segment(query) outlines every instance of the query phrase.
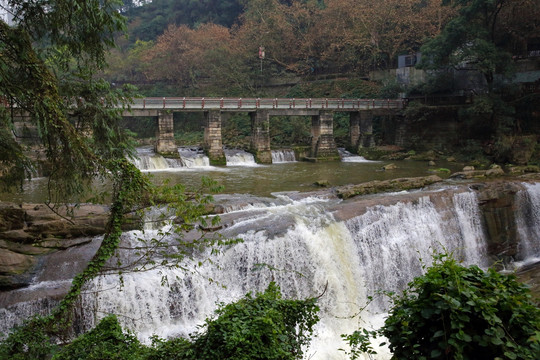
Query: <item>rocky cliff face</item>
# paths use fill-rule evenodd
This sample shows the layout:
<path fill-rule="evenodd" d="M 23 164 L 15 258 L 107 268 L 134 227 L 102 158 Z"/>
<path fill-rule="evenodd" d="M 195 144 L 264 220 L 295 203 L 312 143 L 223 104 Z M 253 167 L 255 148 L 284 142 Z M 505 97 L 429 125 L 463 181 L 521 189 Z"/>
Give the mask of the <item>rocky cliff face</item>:
<path fill-rule="evenodd" d="M 26 286 L 39 266 L 41 259 L 46 255 L 58 251 L 63 251 L 70 248 L 80 246 L 91 241 L 93 236 L 103 234 L 106 228 L 108 207 L 99 205 L 83 205 L 76 208 L 69 208 L 63 207 L 53 210 L 43 204 L 28 204 L 0 203 L 0 290 L 12 289 Z M 137 224 L 133 221 L 126 225 L 126 229 L 134 228 Z"/>

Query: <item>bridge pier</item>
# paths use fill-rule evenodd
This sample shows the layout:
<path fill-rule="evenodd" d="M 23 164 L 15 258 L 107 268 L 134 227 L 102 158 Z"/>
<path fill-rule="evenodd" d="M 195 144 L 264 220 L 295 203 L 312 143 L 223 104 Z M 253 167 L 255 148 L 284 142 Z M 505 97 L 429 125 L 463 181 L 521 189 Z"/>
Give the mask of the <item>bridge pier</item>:
<path fill-rule="evenodd" d="M 204 142 L 203 147 L 209 158 L 210 165 L 226 165 L 226 159 L 223 151 L 221 119 L 221 111 L 216 110 L 204 112 L 205 117 L 204 138 Z"/>
<path fill-rule="evenodd" d="M 268 164 L 272 164 L 272 158 L 270 145 L 269 124 L 269 110 L 258 110 L 258 111 L 250 113 L 252 131 L 250 148 L 255 157 L 256 163 Z"/>
<path fill-rule="evenodd" d="M 312 135 L 312 147 L 310 157 L 319 160 L 335 160 L 340 158 L 333 136 L 333 111 L 320 111 L 318 115 L 312 116 L 312 127 L 311 131 Z"/>
<path fill-rule="evenodd" d="M 349 133 L 349 142 L 350 148 L 353 152 L 357 152 L 359 144 L 360 136 L 360 112 L 351 112 L 350 114 Z"/>
<path fill-rule="evenodd" d="M 360 119 L 359 123 L 360 127 L 360 136 L 357 149 L 365 147 L 373 147 L 375 144 L 373 136 L 373 111 L 360 111 L 359 114 Z"/>
<path fill-rule="evenodd" d="M 373 111 L 361 111 L 357 112 L 350 112 L 350 128 L 349 130 L 351 151 L 358 153 L 359 149 L 366 147 L 370 147 L 374 146 L 373 131 Z"/>
<path fill-rule="evenodd" d="M 155 147 L 155 152 L 168 157 L 177 157 L 179 156 L 177 147 L 175 143 L 174 136 L 174 130 L 173 115 L 172 111 L 159 111 L 158 116 L 158 130 L 156 135 L 157 141 Z"/>

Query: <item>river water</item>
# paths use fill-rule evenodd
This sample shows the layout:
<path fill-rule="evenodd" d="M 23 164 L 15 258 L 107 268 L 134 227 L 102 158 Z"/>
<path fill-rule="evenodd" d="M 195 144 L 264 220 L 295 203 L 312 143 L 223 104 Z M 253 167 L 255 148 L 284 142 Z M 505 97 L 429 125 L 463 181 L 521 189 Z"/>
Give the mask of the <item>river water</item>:
<path fill-rule="evenodd" d="M 241 238 L 243 242 L 229 247 L 220 255 L 205 251 L 183 265 L 187 270 L 160 268 L 138 273 L 124 273 L 120 288 L 120 278 L 112 273 L 95 279 L 84 292 L 77 316 L 79 328 L 88 329 L 109 312 L 118 314 L 123 326 L 135 332 L 143 342 L 153 334 L 165 337 L 190 335 L 216 308 L 218 303 L 236 301 L 250 291 L 262 291 L 272 279 L 281 287 L 285 297 L 302 298 L 317 296 L 326 290 L 320 300 L 321 316 L 312 345 L 307 351 L 306 359 L 345 359 L 344 354 L 337 349 L 346 347 L 339 335 L 350 333 L 359 327 L 376 328 L 382 324 L 389 302 L 379 295 L 356 317 L 378 290 L 400 291 L 411 280 L 422 273 L 422 264 L 429 265 L 432 252 L 444 250 L 452 253 L 466 265 L 488 266 L 487 235 L 483 227 L 476 193 L 465 185 L 456 184 L 416 191 L 367 196 L 343 201 L 323 191 L 303 193 L 297 191 L 317 189 L 311 184 L 318 180 L 328 180 L 333 186 L 378 179 L 428 175 L 428 164 L 409 161 L 396 162 L 398 170 L 380 171 L 385 162 L 371 162 L 346 154 L 341 162 L 317 163 L 296 162 L 289 154 L 275 154 L 280 163 L 265 166 L 257 165 L 244 153 L 236 151 L 226 152 L 229 158 L 236 157 L 225 167 L 210 167 L 196 149 L 191 149 L 192 162 L 180 159 L 171 163 L 141 157 L 140 167 L 152 173 L 158 182 L 167 179 L 196 185 L 205 174 L 225 185 L 226 193 L 215 198 L 223 207 L 221 235 L 230 238 Z M 538 231 L 540 227 L 540 184 L 524 184 L 516 206 L 517 220 L 521 242 L 519 256 L 515 260 L 523 264 L 540 258 Z M 0 310 L 0 318 L 7 319 L 0 331 L 5 330 L 33 312 L 47 310 L 52 304 L 36 301 L 26 288 L 13 295 L 21 301 Z M 35 287 L 61 286 L 68 280 L 59 272 L 49 271 L 46 277 L 37 275 Z M 135 230 L 124 234 L 123 245 L 132 244 L 137 238 L 157 236 L 159 229 L 148 229 L 143 233 Z M 54 267 L 67 267 L 75 260 L 68 256 L 54 260 Z M 378 348 L 378 359 L 390 359 L 388 349 Z M 150 157 L 156 157 L 150 151 L 140 150 Z M 167 286 L 160 286 L 165 276 Z"/>
<path fill-rule="evenodd" d="M 427 162 L 411 161 L 369 161 L 341 150 L 342 160 L 338 161 L 311 163 L 313 162 L 296 161 L 292 150 L 273 150 L 273 165 L 257 165 L 251 154 L 241 150 L 226 149 L 227 166 L 210 166 L 208 159 L 199 148 L 179 148 L 180 159 L 167 159 L 154 153 L 151 147 L 143 147 L 138 149 L 139 158 L 134 161 L 138 168 L 151 175 L 156 183 L 162 183 L 166 181 L 171 184 L 182 183 L 189 187 L 196 187 L 200 186 L 202 176 L 210 177 L 224 186 L 224 193 L 233 194 L 248 194 L 262 196 L 269 196 L 273 193 L 293 191 L 310 191 L 318 189 L 314 182 L 325 180 L 332 186 L 337 186 L 376 180 L 386 180 L 395 178 L 425 176 L 440 168 L 447 168 L 453 172 L 462 170 L 463 164 L 440 162 L 432 168 Z M 2 201 L 26 202 L 42 202 L 47 200 L 47 180 L 42 177 L 25 182 L 22 193 L 0 194 Z M 382 166 L 392 163 L 397 164 L 397 169 L 386 171 L 382 170 Z M 99 191 L 106 185 L 94 184 Z M 450 173 L 437 173 L 444 178 Z"/>

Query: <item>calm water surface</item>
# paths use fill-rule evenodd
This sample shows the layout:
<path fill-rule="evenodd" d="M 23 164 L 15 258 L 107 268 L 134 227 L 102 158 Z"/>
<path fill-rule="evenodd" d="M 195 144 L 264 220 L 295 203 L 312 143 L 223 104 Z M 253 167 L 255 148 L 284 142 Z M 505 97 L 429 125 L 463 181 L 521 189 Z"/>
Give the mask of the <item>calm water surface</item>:
<path fill-rule="evenodd" d="M 422 161 L 391 161 L 399 167 L 394 170 L 384 171 L 381 167 L 391 162 L 350 162 L 338 161 L 313 163 L 309 162 L 293 162 L 268 165 L 211 167 L 197 168 L 183 168 L 149 172 L 154 182 L 160 184 L 167 180 L 172 184 L 182 183 L 190 187 L 196 187 L 200 185 L 202 176 L 210 177 L 225 187 L 223 192 L 229 194 L 237 193 L 264 196 L 269 196 L 273 193 L 292 191 L 311 191 L 319 188 L 313 184 L 317 181 L 326 180 L 333 186 L 362 183 L 373 180 L 384 180 L 405 177 L 427 176 L 431 174 L 428 164 Z M 1 200 L 5 201 L 26 202 L 42 202 L 47 199 L 46 192 L 47 181 L 44 177 L 27 181 L 24 185 L 22 193 L 12 194 L 0 194 Z M 452 163 L 438 162 L 435 168 L 447 168 L 454 172 L 459 171 L 463 165 Z M 107 184 L 96 183 L 95 187 L 97 191 L 106 189 Z M 438 173 L 442 178 L 450 174 Z"/>

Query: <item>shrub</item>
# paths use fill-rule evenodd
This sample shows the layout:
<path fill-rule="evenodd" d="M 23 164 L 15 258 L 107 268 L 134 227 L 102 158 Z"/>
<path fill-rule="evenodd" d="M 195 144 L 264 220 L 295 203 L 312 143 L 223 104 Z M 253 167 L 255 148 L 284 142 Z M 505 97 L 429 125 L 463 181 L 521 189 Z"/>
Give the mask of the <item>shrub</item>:
<path fill-rule="evenodd" d="M 413 280 L 401 295 L 394 297 L 394 304 L 380 333 L 388 338 L 394 357 L 400 359 L 411 358 L 452 359 L 493 359 L 498 358 L 517 359 L 540 359 L 540 311 L 531 301 L 528 288 L 518 282 L 514 275 L 503 275 L 492 269 L 485 272 L 476 266 L 466 268 L 460 265 L 453 259 L 445 259 L 443 254 L 425 274 Z"/>
<path fill-rule="evenodd" d="M 282 299 L 279 287 L 273 281 L 263 293 L 259 293 L 254 297 L 248 293 L 246 297 L 234 303 L 222 306 L 216 311 L 217 319 L 206 319 L 206 331 L 199 335 L 194 336 L 193 348 L 196 359 L 217 359 L 254 360 L 258 359 L 275 360 L 286 360 L 301 359 L 303 354 L 303 348 L 309 344 L 314 326 L 319 320 L 317 313 L 319 309 L 314 298 L 303 300 L 292 300 Z"/>
<path fill-rule="evenodd" d="M 540 359 L 540 310 L 531 300 L 529 289 L 517 281 L 515 276 L 501 274 L 492 269 L 485 272 L 476 266 L 466 267 L 460 266 L 455 260 L 444 255 L 437 255 L 433 266 L 428 269 L 425 275 L 415 278 L 401 294 L 392 295 L 393 305 L 383 327 L 370 335 L 382 335 L 387 338 L 394 359 L 468 359 L 472 360 L 489 359 Z M 371 350 L 365 339 L 358 336 L 344 337 L 352 347 L 351 354 L 358 356 L 357 350 Z"/>
<path fill-rule="evenodd" d="M 80 336 L 67 346 L 59 353 L 53 357 L 53 360 L 71 360 L 75 359 L 96 360 L 140 360 L 144 359 L 145 347 L 138 341 L 136 337 L 123 331 L 115 315 L 109 315 L 101 320 L 99 324 L 92 330 Z"/>

